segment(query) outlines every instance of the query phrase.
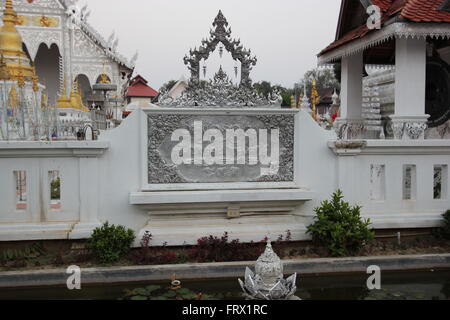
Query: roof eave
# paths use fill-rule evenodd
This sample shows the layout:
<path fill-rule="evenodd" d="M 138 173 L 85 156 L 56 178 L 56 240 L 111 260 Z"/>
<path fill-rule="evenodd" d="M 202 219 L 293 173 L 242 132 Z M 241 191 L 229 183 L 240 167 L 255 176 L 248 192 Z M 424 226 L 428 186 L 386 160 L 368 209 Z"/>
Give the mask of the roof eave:
<path fill-rule="evenodd" d="M 404 37 L 409 38 L 426 38 L 428 37 L 440 39 L 450 39 L 450 23 L 427 23 L 395 22 L 386 26 L 379 30 L 373 31 L 362 38 L 356 39 L 324 53 L 318 55 L 318 64 L 321 65 L 338 62 L 344 57 L 353 55 L 364 50 L 378 45 L 394 38 L 400 38 Z"/>

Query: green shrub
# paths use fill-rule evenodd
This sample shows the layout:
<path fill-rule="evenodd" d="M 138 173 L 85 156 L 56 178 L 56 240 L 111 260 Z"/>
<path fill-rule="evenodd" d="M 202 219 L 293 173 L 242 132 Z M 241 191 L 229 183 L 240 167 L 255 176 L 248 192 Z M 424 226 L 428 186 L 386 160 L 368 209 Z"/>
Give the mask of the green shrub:
<path fill-rule="evenodd" d="M 332 256 L 344 256 L 353 254 L 357 252 L 370 241 L 374 239 L 374 232 L 369 228 L 370 224 L 370 220 L 362 220 L 360 212 L 362 208 L 358 206 L 350 207 L 349 203 L 343 201 L 343 195 L 341 189 L 333 194 L 331 202 L 327 201 L 322 202 L 321 207 L 315 209 L 316 216 L 313 224 L 308 227 L 308 233 L 312 235 L 314 243 L 324 246 L 329 249 Z"/>
<path fill-rule="evenodd" d="M 134 231 L 130 229 L 126 230 L 125 227 L 121 226 L 110 225 L 107 221 L 103 226 L 94 230 L 88 243 L 88 246 L 95 258 L 96 258 L 102 263 L 112 263 L 118 260 L 127 253 L 128 253 L 135 239 L 135 235 Z"/>
<path fill-rule="evenodd" d="M 438 238 L 443 239 L 450 240 L 450 210 L 449 210 L 442 215 L 442 216 L 444 220 L 444 223 L 442 227 L 438 229 L 437 229 L 435 234 Z"/>

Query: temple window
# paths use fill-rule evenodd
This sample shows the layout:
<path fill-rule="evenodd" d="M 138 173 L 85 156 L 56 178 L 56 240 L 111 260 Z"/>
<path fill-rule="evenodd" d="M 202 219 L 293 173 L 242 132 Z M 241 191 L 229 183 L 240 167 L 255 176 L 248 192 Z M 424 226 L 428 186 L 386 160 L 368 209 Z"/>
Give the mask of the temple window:
<path fill-rule="evenodd" d="M 443 200 L 447 198 L 448 169 L 447 165 L 436 165 L 434 166 L 433 187 L 433 191 L 434 199 L 437 200 Z"/>
<path fill-rule="evenodd" d="M 385 165 L 371 165 L 370 181 L 371 185 L 370 194 L 370 199 L 373 200 L 380 201 L 385 200 Z"/>
<path fill-rule="evenodd" d="M 50 209 L 54 210 L 58 210 L 61 209 L 61 181 L 60 172 L 55 170 L 56 171 L 49 171 L 48 174 L 49 178 L 50 198 Z"/>
<path fill-rule="evenodd" d="M 403 168 L 403 200 L 416 200 L 417 190 L 416 168 L 416 166 L 414 165 L 405 165 Z"/>
<path fill-rule="evenodd" d="M 20 210 L 20 211 L 28 209 L 27 208 L 27 182 L 26 171 L 14 171 L 15 188 L 16 200 L 16 210 Z"/>

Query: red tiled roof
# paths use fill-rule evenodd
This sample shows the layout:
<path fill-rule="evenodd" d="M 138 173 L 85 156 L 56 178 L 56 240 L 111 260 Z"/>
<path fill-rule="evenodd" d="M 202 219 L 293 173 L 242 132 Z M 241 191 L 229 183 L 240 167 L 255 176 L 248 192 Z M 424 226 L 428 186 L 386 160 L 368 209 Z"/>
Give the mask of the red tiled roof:
<path fill-rule="evenodd" d="M 379 6 L 380 8 L 383 12 L 387 11 L 390 7 L 393 1 L 394 0 L 374 0 L 371 2 L 375 5 Z"/>
<path fill-rule="evenodd" d="M 127 91 L 127 97 L 156 97 L 158 94 L 158 92 L 146 84 L 149 82 L 141 76 L 139 75 L 132 79 L 131 81 Z"/>
<path fill-rule="evenodd" d="M 450 22 L 450 12 L 446 11 L 439 10 L 445 0 L 428 0 L 424 1 L 418 0 L 408 0 L 401 13 L 402 17 L 417 22 Z"/>
<path fill-rule="evenodd" d="M 382 12 L 382 16 L 381 23 L 383 24 L 395 15 L 399 15 L 403 18 L 412 22 L 439 22 L 450 23 L 450 12 L 440 10 L 440 8 L 446 0 L 372 0 L 372 4 L 379 6 Z M 342 45 L 357 39 L 365 37 L 369 33 L 373 31 L 368 29 L 365 24 L 356 28 L 347 33 L 320 52 L 319 56 L 336 48 Z"/>

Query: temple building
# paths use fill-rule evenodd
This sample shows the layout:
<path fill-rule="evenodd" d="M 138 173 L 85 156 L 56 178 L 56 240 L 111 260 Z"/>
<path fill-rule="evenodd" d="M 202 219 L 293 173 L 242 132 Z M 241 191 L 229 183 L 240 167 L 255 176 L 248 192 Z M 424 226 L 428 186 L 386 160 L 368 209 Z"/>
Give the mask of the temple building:
<path fill-rule="evenodd" d="M 158 92 L 148 85 L 148 81 L 140 75 L 138 75 L 132 79 L 126 93 L 127 104 L 139 101 L 150 103 L 154 101 L 152 100 L 158 96 Z"/>
<path fill-rule="evenodd" d="M 78 139 L 87 125 L 98 131 L 116 127 L 122 121 L 122 110 L 129 81 L 133 72 L 137 54 L 129 61 L 117 53 L 118 40 L 113 33 L 107 42 L 87 23 L 87 6 L 80 10 L 76 5 L 76 1 L 39 0 L 29 1 L 10 0 L 2 3 L 0 18 L 2 22 L 0 38 L 1 74 L 4 106 L 0 113 L 1 140 Z"/>
<path fill-rule="evenodd" d="M 71 83 L 77 81 L 80 89 L 80 94 L 83 98 L 83 103 L 87 105 L 89 98 L 92 94 L 93 85 L 99 82 L 101 74 L 106 74 L 111 82 L 117 86 L 117 91 L 115 95 L 123 99 L 126 88 L 133 71 L 137 55 L 130 61 L 117 52 L 118 40 L 114 33 L 106 41 L 87 21 L 89 14 L 86 5 L 83 9 L 79 9 L 74 0 L 13 0 L 14 9 L 17 13 L 16 25 L 23 42 L 23 51 L 28 58 L 35 67 L 37 75 L 46 86 L 49 104 L 54 105 L 60 94 L 65 79 L 67 79 L 65 91 L 71 92 Z M 5 8 L 2 0 L 1 12 Z M 27 69 L 27 74 L 31 75 L 31 69 Z"/>
<path fill-rule="evenodd" d="M 23 50 L 21 37 L 16 28 L 17 14 L 14 10 L 11 0 L 7 0 L 2 18 L 3 25 L 0 29 L 0 53 L 1 57 L 0 66 L 0 80 L 2 80 L 0 85 L 1 93 L 0 128 L 1 140 L 7 140 L 14 139 L 18 140 L 41 139 L 40 124 L 49 119 L 48 114 L 44 115 L 46 112 L 46 97 L 43 86 L 39 84 L 39 80 L 35 69 L 27 55 Z M 48 132 L 44 134 L 48 137 L 52 134 Z"/>
<path fill-rule="evenodd" d="M 343 0 L 342 3 L 335 41 L 319 53 L 319 64 L 340 64 L 342 70 L 341 113 L 336 123 L 339 137 L 343 139 L 393 139 L 398 140 L 441 139 L 450 137 L 449 119 L 450 121 L 450 0 Z M 364 75 L 377 67 L 381 71 L 373 73 L 363 81 Z"/>

